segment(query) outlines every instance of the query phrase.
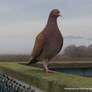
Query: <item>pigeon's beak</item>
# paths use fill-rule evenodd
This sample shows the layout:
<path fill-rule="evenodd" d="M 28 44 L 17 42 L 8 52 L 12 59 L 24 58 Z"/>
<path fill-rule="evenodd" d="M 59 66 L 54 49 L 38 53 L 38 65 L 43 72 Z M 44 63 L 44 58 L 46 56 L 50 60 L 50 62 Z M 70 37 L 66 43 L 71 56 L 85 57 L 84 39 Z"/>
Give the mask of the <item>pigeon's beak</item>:
<path fill-rule="evenodd" d="M 58 15 L 58 16 L 62 16 L 60 17 L 64 18 L 61 14 L 60 12 Z"/>

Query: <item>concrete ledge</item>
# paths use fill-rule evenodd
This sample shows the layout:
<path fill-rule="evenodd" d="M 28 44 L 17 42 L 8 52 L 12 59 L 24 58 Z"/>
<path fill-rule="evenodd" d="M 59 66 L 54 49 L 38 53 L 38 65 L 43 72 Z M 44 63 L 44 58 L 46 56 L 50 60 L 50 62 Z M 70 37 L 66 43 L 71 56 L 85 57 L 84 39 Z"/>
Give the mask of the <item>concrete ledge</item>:
<path fill-rule="evenodd" d="M 43 71 L 39 68 L 36 68 L 31 66 L 27 66 L 21 65 L 17 63 L 12 63 L 7 62 L 3 63 L 0 63 L 0 72 L 3 73 L 4 73 L 12 77 L 22 81 L 30 85 L 30 86 L 34 86 L 41 89 L 45 90 L 47 92 L 92 92 L 92 89 L 91 91 L 85 90 L 86 91 L 82 90 L 84 91 L 75 90 L 77 91 L 73 90 L 75 91 L 64 90 L 64 88 L 68 88 L 66 87 L 73 88 L 71 87 L 76 88 L 92 88 L 92 79 L 90 78 L 86 78 L 75 76 L 68 74 L 60 73 L 54 72 L 56 73 L 47 73 L 41 72 Z"/>

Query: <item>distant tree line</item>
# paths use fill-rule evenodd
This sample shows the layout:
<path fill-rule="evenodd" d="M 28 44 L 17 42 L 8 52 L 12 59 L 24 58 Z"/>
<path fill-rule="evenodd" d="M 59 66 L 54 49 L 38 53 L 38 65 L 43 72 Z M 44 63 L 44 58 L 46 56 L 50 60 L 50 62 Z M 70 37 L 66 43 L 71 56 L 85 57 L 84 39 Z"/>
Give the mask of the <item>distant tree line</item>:
<path fill-rule="evenodd" d="M 92 57 L 92 44 L 87 47 L 88 46 L 82 46 L 70 45 L 64 49 L 64 53 L 63 54 L 67 56 L 76 57 Z"/>

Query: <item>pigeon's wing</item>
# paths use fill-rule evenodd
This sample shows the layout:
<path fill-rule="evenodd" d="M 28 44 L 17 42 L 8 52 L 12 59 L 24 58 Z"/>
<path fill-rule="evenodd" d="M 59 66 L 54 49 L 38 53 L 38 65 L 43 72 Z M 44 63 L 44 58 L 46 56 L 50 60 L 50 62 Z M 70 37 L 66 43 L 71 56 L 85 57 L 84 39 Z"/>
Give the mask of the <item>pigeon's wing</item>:
<path fill-rule="evenodd" d="M 40 33 L 36 38 L 35 44 L 32 52 L 32 56 L 35 58 L 37 58 L 39 55 L 40 57 L 40 55 L 43 50 L 43 49 L 45 42 L 43 35 Z"/>

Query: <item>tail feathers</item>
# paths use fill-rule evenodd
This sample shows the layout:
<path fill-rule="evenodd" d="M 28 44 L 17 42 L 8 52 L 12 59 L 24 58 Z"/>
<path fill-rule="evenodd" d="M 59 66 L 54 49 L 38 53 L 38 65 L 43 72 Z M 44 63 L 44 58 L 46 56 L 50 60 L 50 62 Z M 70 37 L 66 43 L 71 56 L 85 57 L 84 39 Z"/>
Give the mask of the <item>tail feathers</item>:
<path fill-rule="evenodd" d="M 31 57 L 29 60 L 29 63 L 28 61 L 27 65 L 31 65 L 32 64 L 37 63 L 37 60 Z"/>

